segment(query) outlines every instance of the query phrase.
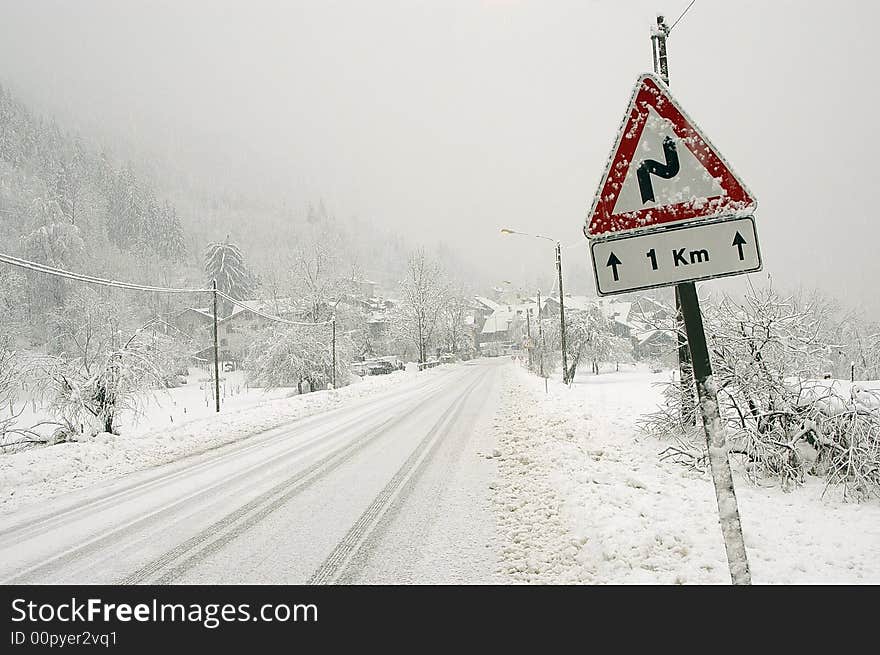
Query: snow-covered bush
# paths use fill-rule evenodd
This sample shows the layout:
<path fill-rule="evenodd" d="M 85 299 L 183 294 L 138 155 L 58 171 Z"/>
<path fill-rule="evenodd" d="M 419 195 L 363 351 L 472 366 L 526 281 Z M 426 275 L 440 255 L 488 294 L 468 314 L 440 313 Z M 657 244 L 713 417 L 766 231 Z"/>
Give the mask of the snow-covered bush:
<path fill-rule="evenodd" d="M 90 289 L 81 289 L 71 294 L 64 306 L 50 315 L 51 349 L 55 356 L 47 367 L 47 376 L 54 381 L 53 411 L 60 420 L 70 427 L 71 435 L 86 431 L 90 434 L 101 432 L 116 433 L 116 419 L 122 411 L 138 414 L 153 393 L 165 387 L 167 371 L 163 370 L 164 354 L 170 346 L 168 338 L 160 338 L 151 328 L 151 322 L 135 330 L 124 326 L 119 306 Z"/>
<path fill-rule="evenodd" d="M 753 479 L 775 477 L 786 489 L 802 481 L 806 473 L 825 475 L 830 483 L 843 483 L 845 495 L 880 494 L 880 413 L 865 402 L 865 391 L 860 396 L 845 383 L 832 384 L 832 380 L 820 380 L 830 366 L 829 354 L 837 347 L 830 340 L 835 328 L 831 304 L 817 295 L 784 297 L 770 288 L 761 290 L 752 289 L 739 301 L 724 296 L 719 302 L 704 303 L 704 318 L 722 414 L 726 421 L 729 451 L 743 456 Z M 676 444 L 664 451 L 664 455 L 699 467 L 704 463 L 705 442 L 701 426 L 691 412 L 682 410 L 682 388 L 677 381 L 669 381 L 664 391 L 666 406 L 643 420 L 643 428 L 659 437 L 675 439 Z"/>
<path fill-rule="evenodd" d="M 20 396 L 24 392 L 39 393 L 46 380 L 44 373 L 44 358 L 20 355 L 14 350 L 12 336 L 0 332 L 0 450 L 12 450 L 30 445 L 46 443 L 48 439 L 43 435 L 47 427 L 60 427 L 56 422 L 42 421 L 34 425 L 22 425 L 20 419 L 26 407 L 26 402 L 22 402 L 21 407 L 17 406 Z"/>
<path fill-rule="evenodd" d="M 332 357 L 330 327 L 326 324 L 317 324 L 313 326 L 270 326 L 263 331 L 249 348 L 245 363 L 249 381 L 252 385 L 270 388 L 298 385 L 301 381 L 309 381 L 312 389 L 325 386 L 332 381 L 333 363 Z M 337 333 L 336 346 L 336 387 L 346 385 L 350 378 L 349 364 L 352 360 L 354 348 L 352 341 L 346 335 Z"/>

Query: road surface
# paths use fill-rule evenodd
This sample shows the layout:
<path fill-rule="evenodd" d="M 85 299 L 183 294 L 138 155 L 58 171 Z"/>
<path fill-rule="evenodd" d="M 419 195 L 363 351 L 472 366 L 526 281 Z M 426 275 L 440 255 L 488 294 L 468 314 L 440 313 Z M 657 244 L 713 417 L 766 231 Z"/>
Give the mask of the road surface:
<path fill-rule="evenodd" d="M 499 393 L 500 371 L 510 360 L 473 361 L 404 383 L 397 388 L 194 457 L 118 478 L 114 481 L 0 517 L 0 582 L 8 583 L 266 583 L 289 584 L 380 583 L 498 583 L 489 484 L 494 475 L 492 421 Z"/>

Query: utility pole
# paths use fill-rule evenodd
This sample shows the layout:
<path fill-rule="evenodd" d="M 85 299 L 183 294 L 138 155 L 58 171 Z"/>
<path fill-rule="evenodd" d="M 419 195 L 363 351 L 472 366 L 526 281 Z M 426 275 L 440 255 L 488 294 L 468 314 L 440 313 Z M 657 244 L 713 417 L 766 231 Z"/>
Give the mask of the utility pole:
<path fill-rule="evenodd" d="M 561 243 L 557 240 L 544 235 L 530 234 L 521 232 L 507 228 L 501 228 L 501 234 L 515 234 L 548 240 L 555 243 L 556 259 L 556 264 L 558 276 L 559 292 L 560 314 L 560 333 L 562 356 L 563 382 L 567 384 L 568 380 L 565 328 L 564 309 L 564 301 L 563 280 L 561 258 Z M 542 345 L 542 363 L 543 361 L 543 343 Z M 539 302 L 539 317 L 540 315 L 540 300 Z"/>
<path fill-rule="evenodd" d="M 545 346 L 542 321 L 541 318 L 541 293 L 539 289 L 537 292 L 537 305 L 540 347 L 540 375 L 545 381 L 545 393 L 548 393 L 547 384 L 547 379 L 544 373 L 544 350 Z"/>
<path fill-rule="evenodd" d="M 332 336 L 332 384 L 335 391 L 336 388 L 336 319 L 334 314 L 331 320 Z"/>
<path fill-rule="evenodd" d="M 565 328 L 564 309 L 564 301 L 563 282 L 561 258 L 561 245 L 558 240 L 556 243 L 556 261 L 558 274 L 560 313 L 561 339 L 563 378 L 563 384 L 568 384 L 568 377 Z"/>
<path fill-rule="evenodd" d="M 681 305 L 680 289 L 681 285 L 676 285 L 674 289 L 675 306 L 676 312 L 675 320 L 678 351 L 680 381 L 682 396 L 682 417 L 688 417 L 695 412 L 693 378 L 691 362 L 691 355 L 685 335 L 684 322 Z M 657 34 L 652 36 L 652 43 L 654 55 L 654 72 L 660 74 L 662 80 L 669 86 L 668 61 L 666 42 L 669 31 L 663 16 L 657 16 Z"/>
<path fill-rule="evenodd" d="M 528 344 L 527 350 L 528 352 L 528 365 L 530 371 L 532 367 L 532 348 L 530 326 L 530 310 L 528 307 L 526 310 L 527 345 Z"/>
<path fill-rule="evenodd" d="M 719 512 L 720 521 L 732 582 L 736 585 L 752 584 L 725 439 L 725 430 L 719 408 L 716 390 L 697 293 L 694 282 L 676 285 L 677 321 L 683 319 L 687 340 L 685 347 L 689 352 L 706 437 L 710 464 Z M 659 59 L 660 75 L 668 86 L 668 64 L 666 41 L 669 31 L 663 16 L 657 15 L 657 32 L 652 37 L 656 42 Z M 682 377 L 681 384 L 685 384 L 685 360 L 681 359 L 682 348 L 681 344 L 682 336 L 679 328 L 679 348 Z"/>
<path fill-rule="evenodd" d="M 217 295 L 217 287 L 216 280 L 212 280 L 213 311 L 213 339 L 214 361 L 215 400 L 216 412 L 220 413 L 219 369 L 218 325 L 217 312 L 218 303 Z"/>

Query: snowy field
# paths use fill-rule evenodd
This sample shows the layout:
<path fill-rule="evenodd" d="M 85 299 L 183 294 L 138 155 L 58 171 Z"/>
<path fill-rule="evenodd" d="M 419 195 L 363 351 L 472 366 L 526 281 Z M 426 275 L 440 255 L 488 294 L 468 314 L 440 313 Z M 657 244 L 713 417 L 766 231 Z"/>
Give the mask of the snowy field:
<path fill-rule="evenodd" d="M 717 516 L 716 503 L 710 477 L 657 458 L 665 444 L 640 434 L 635 425 L 639 415 L 653 410 L 660 402 L 660 391 L 651 384 L 669 379 L 669 373 L 654 374 L 640 368 L 594 375 L 580 373 L 570 389 L 551 379 L 546 396 L 543 380 L 511 366 L 495 424 L 499 478 L 493 483 L 500 534 L 501 568 L 513 581 L 539 583 L 726 583 L 730 581 Z M 754 583 L 880 583 L 880 501 L 848 505 L 829 493 L 822 499 L 823 483 L 808 476 L 806 485 L 787 494 L 777 487 L 756 487 L 735 469 L 736 488 Z"/>
<path fill-rule="evenodd" d="M 447 365 L 419 373 L 417 378 L 402 371 L 386 375 L 353 378 L 352 384 L 334 391 L 320 391 L 299 395 L 295 389 L 266 390 L 246 387 L 242 372 L 224 373 L 221 378 L 221 414 L 215 414 L 211 386 L 204 373 L 197 370 L 188 377 L 188 384 L 158 395 L 147 407 L 142 417 L 121 416 L 120 437 L 104 433 L 88 440 L 35 448 L 11 454 L 0 455 L 0 513 L 10 512 L 23 505 L 39 501 L 46 501 L 60 494 L 109 480 L 124 474 L 173 461 L 217 447 L 307 416 L 332 409 L 407 382 L 424 381 L 451 366 Z M 37 408 L 21 419 L 39 417 L 41 411 Z"/>
<path fill-rule="evenodd" d="M 116 421 L 120 434 L 129 437 L 138 437 L 162 427 L 171 427 L 198 418 L 206 417 L 215 413 L 214 386 L 207 370 L 190 366 L 186 384 L 179 387 L 155 392 L 152 396 L 142 399 L 139 415 L 123 409 Z M 268 389 L 247 387 L 245 371 L 221 372 L 220 379 L 221 404 L 224 408 L 233 411 L 267 401 L 290 396 L 294 389 Z M 25 407 L 18 420 L 19 425 L 34 425 L 41 421 L 52 421 L 51 417 L 45 404 L 28 399 L 16 404 L 15 410 L 20 412 L 22 403 Z M 51 435 L 54 426 L 42 426 L 36 431 L 46 436 Z"/>

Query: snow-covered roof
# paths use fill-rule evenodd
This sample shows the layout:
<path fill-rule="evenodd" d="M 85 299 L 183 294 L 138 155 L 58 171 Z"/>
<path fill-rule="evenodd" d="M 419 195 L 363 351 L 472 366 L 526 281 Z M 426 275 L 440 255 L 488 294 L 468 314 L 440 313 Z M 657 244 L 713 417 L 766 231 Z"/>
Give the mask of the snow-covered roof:
<path fill-rule="evenodd" d="M 510 310 L 505 307 L 495 310 L 486 320 L 481 330 L 481 334 L 491 334 L 499 332 L 506 332 L 516 313 L 514 310 Z"/>
<path fill-rule="evenodd" d="M 235 305 L 233 305 L 231 313 L 218 318 L 218 323 L 222 323 L 238 316 L 244 313 L 256 312 L 260 312 L 274 315 L 279 310 L 282 315 L 291 313 L 296 311 L 297 307 L 291 298 L 279 298 L 276 300 L 237 300 Z M 181 311 L 180 315 L 189 312 L 195 313 L 201 317 L 209 320 L 213 320 L 213 309 L 209 307 L 207 308 L 187 308 Z"/>
<path fill-rule="evenodd" d="M 598 299 L 598 305 L 602 315 L 607 319 L 612 320 L 632 328 L 632 325 L 628 319 L 633 302 L 625 302 L 607 299 Z"/>
<path fill-rule="evenodd" d="M 628 319 L 633 302 L 623 302 L 615 300 L 588 296 L 572 296 L 566 295 L 564 301 L 566 310 L 581 311 L 590 311 L 594 309 L 598 309 L 604 318 L 615 321 L 630 328 L 633 327 Z M 545 300 L 558 306 L 559 302 L 559 297 L 550 297 Z"/>
<path fill-rule="evenodd" d="M 564 300 L 566 310 L 573 310 L 588 311 L 596 307 L 595 298 L 584 296 L 570 296 L 566 295 Z M 550 296 L 547 301 L 559 305 L 559 298 Z"/>
<path fill-rule="evenodd" d="M 664 338 L 672 342 L 674 338 L 672 335 L 670 330 L 656 328 L 638 332 L 633 335 L 637 340 L 638 346 L 643 346 L 650 341 L 659 338 Z"/>
<path fill-rule="evenodd" d="M 181 315 L 187 312 L 192 312 L 202 316 L 202 317 L 213 320 L 213 314 L 211 310 L 207 308 L 186 308 L 180 312 L 180 316 Z"/>
<path fill-rule="evenodd" d="M 476 296 L 475 299 L 489 309 L 495 311 L 501 309 L 505 306 L 490 299 L 485 297 L 480 296 Z"/>
<path fill-rule="evenodd" d="M 234 317 L 243 312 L 248 311 L 266 311 L 266 303 L 258 300 L 239 300 L 233 307 L 232 312 L 227 316 L 223 320 Z"/>

